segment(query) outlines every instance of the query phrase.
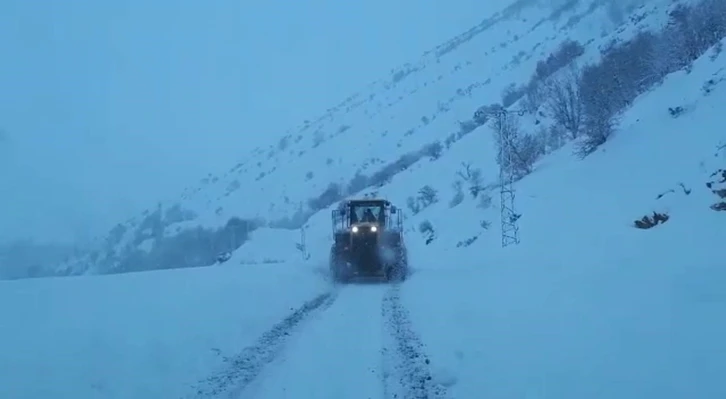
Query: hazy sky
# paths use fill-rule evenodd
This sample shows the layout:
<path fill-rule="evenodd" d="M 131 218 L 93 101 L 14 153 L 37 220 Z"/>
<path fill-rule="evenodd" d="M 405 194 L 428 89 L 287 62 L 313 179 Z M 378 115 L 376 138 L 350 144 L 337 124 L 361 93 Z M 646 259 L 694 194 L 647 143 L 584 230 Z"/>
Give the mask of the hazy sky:
<path fill-rule="evenodd" d="M 321 0 L 290 1 L 90 0 L 5 0 L 0 5 L 0 132 L 6 132 L 0 143 L 0 240 L 14 236 L 73 239 L 105 227 L 165 197 L 172 197 L 210 171 L 225 170 L 257 144 L 265 144 L 304 119 L 311 118 L 402 63 L 416 59 L 422 52 L 489 16 L 498 1 L 462 0 L 325 1 Z"/>

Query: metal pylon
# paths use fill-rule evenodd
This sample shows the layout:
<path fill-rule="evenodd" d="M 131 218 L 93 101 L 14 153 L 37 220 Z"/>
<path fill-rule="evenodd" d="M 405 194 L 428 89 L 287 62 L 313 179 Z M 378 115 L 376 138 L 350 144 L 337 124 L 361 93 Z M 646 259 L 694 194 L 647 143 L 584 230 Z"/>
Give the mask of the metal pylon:
<path fill-rule="evenodd" d="M 499 149 L 500 169 L 499 173 L 500 201 L 501 233 L 502 247 L 519 244 L 519 235 L 518 220 L 520 216 L 515 210 L 515 191 L 513 185 L 515 179 L 514 170 L 511 166 L 515 161 L 515 144 L 517 140 L 517 134 L 516 129 L 508 129 L 509 119 L 512 113 L 503 108 L 495 108 L 492 111 L 496 117 L 496 128 L 500 141 Z M 520 110 L 515 112 L 522 114 Z"/>

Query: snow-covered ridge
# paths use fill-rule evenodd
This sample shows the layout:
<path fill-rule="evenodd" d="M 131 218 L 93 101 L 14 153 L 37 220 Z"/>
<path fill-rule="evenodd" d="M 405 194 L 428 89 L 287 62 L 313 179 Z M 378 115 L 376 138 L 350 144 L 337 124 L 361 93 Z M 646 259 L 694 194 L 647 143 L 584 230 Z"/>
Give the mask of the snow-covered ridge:
<path fill-rule="evenodd" d="M 327 213 L 315 214 L 346 196 L 354 194 L 384 194 L 401 205 L 420 189 L 397 179 L 397 175 L 421 169 L 454 176 L 463 163 L 472 163 L 483 171 L 490 187 L 497 167 L 491 141 L 472 137 L 491 134 L 489 129 L 476 129 L 485 122 L 474 117 L 475 111 L 483 105 L 500 102 L 500 93 L 524 95 L 523 83 L 531 81 L 539 62 L 545 60 L 565 42 L 574 41 L 584 48 L 576 62 L 596 61 L 601 51 L 642 31 L 657 30 L 667 22 L 671 1 L 663 0 L 621 10 L 620 21 L 612 22 L 613 9 L 604 2 L 566 2 L 553 11 L 531 1 L 520 1 L 457 37 L 427 53 L 419 61 L 393 71 L 391 78 L 371 84 L 367 91 L 356 94 L 266 149 L 259 148 L 224 174 L 205 178 L 196 188 L 186 190 L 180 200 L 161 204 L 143 215 L 116 226 L 97 252 L 84 257 L 71 259 L 61 268 L 64 274 L 139 270 L 197 265 L 214 263 L 218 254 L 235 248 L 257 229 L 297 228 L 307 221 L 313 237 L 327 236 Z M 296 255 L 300 232 L 281 232 L 281 247 L 292 248 L 266 260 L 282 260 Z M 533 132 L 549 124 L 548 118 L 533 114 L 524 117 L 526 131 Z M 476 156 L 463 156 L 473 144 L 481 149 Z M 458 161 L 452 167 L 438 160 L 452 157 Z M 174 266 L 167 257 L 169 252 L 175 252 Z"/>

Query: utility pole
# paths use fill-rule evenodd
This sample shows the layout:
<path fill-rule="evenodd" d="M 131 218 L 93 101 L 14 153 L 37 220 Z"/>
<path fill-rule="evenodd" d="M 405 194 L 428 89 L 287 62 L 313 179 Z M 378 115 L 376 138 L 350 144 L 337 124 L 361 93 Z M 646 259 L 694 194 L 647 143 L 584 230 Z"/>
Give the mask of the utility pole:
<path fill-rule="evenodd" d="M 517 214 L 515 210 L 515 191 L 513 185 L 515 178 L 513 164 L 515 160 L 517 133 L 516 129 L 511 129 L 511 118 L 524 115 L 526 111 L 518 110 L 509 111 L 498 105 L 478 109 L 475 117 L 479 118 L 486 117 L 494 117 L 494 129 L 498 135 L 500 168 L 499 173 L 501 230 L 502 247 L 519 244 L 519 233 L 518 220 L 521 215 Z"/>

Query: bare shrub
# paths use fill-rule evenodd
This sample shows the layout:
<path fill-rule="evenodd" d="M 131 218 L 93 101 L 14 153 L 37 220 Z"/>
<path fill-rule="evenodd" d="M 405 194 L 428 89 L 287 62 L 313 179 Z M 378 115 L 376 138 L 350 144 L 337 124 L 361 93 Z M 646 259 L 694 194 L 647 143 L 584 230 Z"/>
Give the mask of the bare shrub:
<path fill-rule="evenodd" d="M 406 201 L 407 207 L 411 212 L 414 215 L 420 212 L 421 208 L 415 197 L 409 196 Z"/>
<path fill-rule="evenodd" d="M 457 176 L 459 176 L 463 181 L 467 183 L 470 193 L 475 199 L 479 193 L 483 188 L 482 183 L 482 174 L 481 169 L 477 168 L 472 168 L 472 165 L 470 163 L 462 162 L 462 169 L 457 172 Z"/>
<path fill-rule="evenodd" d="M 644 216 L 640 219 L 634 221 L 634 227 L 641 229 L 649 229 L 657 225 L 662 224 L 669 220 L 669 216 L 664 213 L 653 212 L 653 216 L 647 216 L 649 215 Z"/>
<path fill-rule="evenodd" d="M 418 229 L 423 236 L 425 240 L 425 244 L 428 245 L 435 239 L 435 231 L 431 222 L 426 220 L 421 222 Z"/>
<path fill-rule="evenodd" d="M 577 144 L 576 149 L 576 153 L 581 157 L 585 157 L 592 153 L 609 139 L 614 132 L 616 122 L 614 117 L 608 117 L 604 115 L 600 116 L 594 115 L 585 120 L 584 131 L 584 139 Z"/>
<path fill-rule="evenodd" d="M 579 77 L 576 70 L 572 68 L 564 75 L 557 78 L 551 78 L 547 85 L 547 100 L 545 104 L 548 110 L 554 118 L 555 123 L 563 127 L 570 135 L 573 140 L 577 138 L 582 120 L 583 106 L 578 85 Z"/>
<path fill-rule="evenodd" d="M 530 173 L 534 164 L 541 156 L 545 154 L 545 148 L 544 143 L 537 135 L 531 134 L 523 134 L 517 141 L 516 145 L 517 157 L 525 170 L 526 170 Z"/>
<path fill-rule="evenodd" d="M 421 206 L 421 209 L 423 209 L 437 202 L 438 202 L 438 194 L 437 190 L 432 187 L 428 185 L 426 185 L 420 189 L 417 197 L 418 201 Z"/>

